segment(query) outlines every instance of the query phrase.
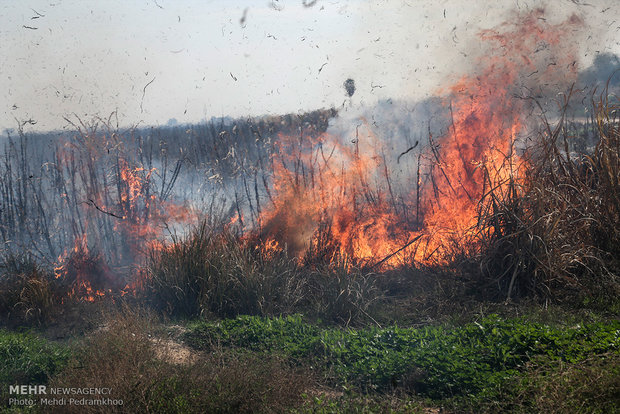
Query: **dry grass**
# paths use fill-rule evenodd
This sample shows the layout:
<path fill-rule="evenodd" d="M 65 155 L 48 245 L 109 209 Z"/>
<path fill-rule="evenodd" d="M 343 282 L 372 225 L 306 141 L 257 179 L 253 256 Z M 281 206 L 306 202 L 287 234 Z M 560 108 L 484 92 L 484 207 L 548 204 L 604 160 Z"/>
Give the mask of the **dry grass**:
<path fill-rule="evenodd" d="M 0 316 L 4 323 L 11 325 L 20 324 L 41 324 L 52 320 L 61 304 L 62 290 L 58 283 L 54 283 L 52 275 L 37 264 L 32 257 L 26 256 L 9 255 L 3 259 L 0 265 Z"/>
<path fill-rule="evenodd" d="M 594 357 L 582 362 L 574 364 L 568 364 L 560 362 L 551 367 L 533 368 L 532 378 L 524 381 L 526 386 L 521 396 L 526 396 L 532 400 L 536 411 L 540 412 L 555 413 L 590 412 L 611 413 L 620 411 L 620 357 L 616 354 L 610 354 L 600 358 Z M 547 369 L 551 372 L 544 374 Z"/>
<path fill-rule="evenodd" d="M 376 323 L 373 315 L 375 306 L 379 304 L 383 294 L 377 287 L 377 274 L 368 273 L 356 267 L 351 267 L 341 259 L 330 264 L 307 270 L 309 309 L 311 315 L 327 321 L 346 326 L 364 323 Z"/>
<path fill-rule="evenodd" d="M 620 291 L 620 231 L 617 224 L 620 220 L 620 132 L 618 128 L 618 106 L 602 100 L 596 106 L 596 132 L 600 140 L 592 154 L 575 154 L 569 152 L 569 142 L 572 138 L 563 119 L 553 129 L 549 124 L 539 138 L 538 146 L 527 151 L 525 164 L 520 167 L 525 169 L 525 181 L 513 181 L 512 177 L 504 185 L 491 188 L 482 200 L 479 221 L 482 246 L 478 260 L 484 280 L 491 287 L 495 285 L 506 298 L 536 294 L 555 298 L 602 295 L 615 298 Z"/>
<path fill-rule="evenodd" d="M 147 301 L 156 308 L 172 316 L 194 316 L 208 314 L 223 316 L 233 316 L 239 314 L 267 315 L 290 312 L 303 297 L 303 281 L 295 264 L 284 252 L 274 252 L 270 253 L 260 250 L 261 246 L 246 243 L 228 229 L 216 230 L 204 222 L 188 236 L 152 253 L 147 269 L 148 275 L 145 291 Z"/>
<path fill-rule="evenodd" d="M 56 408 L 56 412 L 70 413 L 109 412 L 177 413 L 210 412 L 233 413 L 268 412 L 282 412 L 300 403 L 302 391 L 308 387 L 311 376 L 301 368 L 293 368 L 276 357 L 261 358 L 245 353 L 218 351 L 208 355 L 194 355 L 189 363 L 180 363 L 171 356 L 161 353 L 176 352 L 177 348 L 161 346 L 172 339 L 157 339 L 161 333 L 156 320 L 151 316 L 124 310 L 107 322 L 106 328 L 94 333 L 85 340 L 66 369 L 52 379 L 50 387 L 103 387 L 112 388 L 110 398 L 124 401 L 124 405 L 113 407 L 65 406 Z"/>
<path fill-rule="evenodd" d="M 620 413 L 620 358 L 616 352 L 592 357 L 577 363 L 569 363 L 561 361 L 545 361 L 541 363 L 531 362 L 523 373 L 505 384 L 501 393 L 493 400 L 470 406 L 466 403 L 459 407 L 465 412 L 477 412 L 492 413 L 501 412 L 524 413 L 596 413 Z"/>
<path fill-rule="evenodd" d="M 368 309 L 380 295 L 371 276 L 341 260 L 314 266 L 303 266 L 281 249 L 269 250 L 259 241 L 235 235 L 229 228 L 215 228 L 204 222 L 188 236 L 152 253 L 147 269 L 147 278 L 144 293 L 146 301 L 154 308 L 170 316 L 208 316 L 229 317 L 242 314 L 269 316 L 306 312 L 328 321 L 347 324 L 369 319 Z"/>
<path fill-rule="evenodd" d="M 67 275 L 58 278 L 51 270 L 40 264 L 30 255 L 9 255 L 0 260 L 0 325 L 12 328 L 35 328 L 41 330 L 46 337 L 56 340 L 84 334 L 100 324 L 105 312 L 116 309 L 132 299 L 111 295 L 93 298 L 91 302 L 83 300 L 83 286 L 79 284 L 80 280 L 76 275 L 78 271 L 88 275 L 91 269 L 96 276 L 101 268 L 97 256 L 74 254 L 67 262 Z M 97 285 L 97 279 L 93 279 Z"/>

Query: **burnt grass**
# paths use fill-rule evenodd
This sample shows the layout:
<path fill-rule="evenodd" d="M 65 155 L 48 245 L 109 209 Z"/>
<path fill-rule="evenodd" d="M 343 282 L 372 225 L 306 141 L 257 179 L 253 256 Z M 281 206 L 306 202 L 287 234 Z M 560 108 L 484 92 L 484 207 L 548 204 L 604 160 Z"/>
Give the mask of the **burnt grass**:
<path fill-rule="evenodd" d="M 455 246 L 447 263 L 423 265 L 413 262 L 389 270 L 336 255 L 308 255 L 301 262 L 282 249 L 273 251 L 260 248 L 260 242 L 212 219 L 202 221 L 187 234 L 149 252 L 140 269 L 141 283 L 129 294 L 119 287 L 89 301 L 75 294 L 75 280 L 57 276 L 52 265 L 35 252 L 7 252 L 0 263 L 0 388 L 3 412 L 149 412 L 153 413 L 254 412 L 332 413 L 341 412 L 518 412 L 582 412 L 605 413 L 620 412 L 620 282 L 620 174 L 618 108 L 600 101 L 590 125 L 559 124 L 541 132 L 538 147 L 523 155 L 528 159 L 527 183 L 489 192 L 481 206 L 475 248 Z M 27 409 L 8 405 L 8 386 L 16 384 L 44 384 L 50 387 L 111 387 L 112 398 L 123 400 L 123 407 L 71 406 Z M 83 272 L 106 275 L 105 254 L 80 252 L 72 259 Z M 268 123 L 243 125 L 254 138 L 273 126 Z M 575 143 L 583 133 L 596 136 L 596 147 L 588 149 Z M 223 135 L 214 129 L 210 134 L 217 138 L 238 133 L 228 126 Z"/>

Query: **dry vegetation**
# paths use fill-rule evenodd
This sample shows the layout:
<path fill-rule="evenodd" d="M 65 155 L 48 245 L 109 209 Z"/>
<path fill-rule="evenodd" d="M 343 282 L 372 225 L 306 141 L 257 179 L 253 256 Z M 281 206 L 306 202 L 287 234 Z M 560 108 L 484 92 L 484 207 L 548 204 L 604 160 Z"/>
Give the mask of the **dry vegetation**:
<path fill-rule="evenodd" d="M 123 406 L 114 408 L 73 406 L 58 407 L 56 412 L 136 412 L 151 413 L 174 412 L 217 412 L 226 413 L 281 412 L 300 403 L 302 393 L 310 385 L 311 375 L 301 368 L 291 367 L 277 357 L 259 358 L 250 354 L 238 354 L 219 351 L 197 356 L 190 364 L 176 363 L 173 348 L 166 347 L 158 331 L 156 322 L 146 314 L 123 311 L 111 317 L 105 327 L 89 336 L 74 353 L 66 368 L 49 383 L 52 387 L 73 387 L 87 384 L 92 387 L 114 387 L 114 398 L 125 401 Z"/>
<path fill-rule="evenodd" d="M 569 150 L 569 142 L 575 139 L 563 119 L 554 127 L 548 124 L 536 147 L 529 149 L 527 160 L 527 180 L 520 185 L 512 182 L 503 192 L 492 188 L 485 196 L 484 205 L 480 218 L 482 234 L 489 234 L 484 240 L 480 260 L 483 277 L 497 283 L 509 299 L 515 295 L 536 294 L 558 298 L 566 294 L 590 296 L 600 294 L 615 297 L 618 293 L 619 257 L 620 235 L 617 225 L 620 221 L 619 184 L 620 173 L 618 117 L 618 106 L 602 100 L 595 104 L 595 130 L 598 140 L 593 153 L 574 153 Z"/>
<path fill-rule="evenodd" d="M 576 131 L 565 119 L 547 127 L 520 160 L 524 181 L 513 179 L 487 187 L 478 206 L 477 226 L 465 245 L 454 244 L 449 261 L 423 264 L 410 258 L 398 266 L 381 267 L 383 258 L 356 260 L 334 244 L 328 223 L 320 228 L 314 244 L 301 257 L 283 248 L 270 248 L 262 232 L 249 233 L 230 219 L 241 215 L 241 197 L 250 208 L 249 220 L 258 220 L 261 211 L 258 187 L 268 188 L 268 174 L 257 169 L 243 171 L 250 165 L 225 160 L 218 174 L 228 171 L 235 184 L 234 201 L 225 208 L 211 203 L 212 213 L 183 235 L 158 240 L 143 251 L 115 251 L 115 242 L 127 247 L 134 235 L 126 227 L 114 228 L 120 215 L 136 225 L 155 220 L 181 174 L 174 166 L 172 178 L 147 174 L 156 161 L 135 162 L 131 170 L 142 176 L 138 187 L 156 194 L 159 205 L 145 203 L 146 197 L 129 204 L 132 188 L 120 169 L 110 168 L 92 153 L 87 157 L 71 156 L 68 163 L 34 174 L 17 152 L 27 144 L 10 143 L 0 175 L 0 188 L 6 196 L 0 223 L 8 248 L 0 267 L 0 317 L 6 327 L 35 327 L 47 337 L 60 338 L 71 353 L 38 377 L 52 386 L 112 386 L 115 398 L 126 401 L 120 412 L 432 412 L 442 408 L 450 412 L 572 412 L 613 412 L 618 410 L 618 342 L 612 336 L 619 309 L 620 239 L 620 106 L 601 99 L 589 132 L 598 138 L 595 150 L 579 154 L 569 150 Z M 417 337 L 427 328 L 435 336 L 428 340 L 447 359 L 435 361 L 432 352 L 422 355 L 443 371 L 414 367 L 403 375 L 396 357 L 405 347 L 398 335 Z M 563 354 L 583 350 L 551 335 L 545 327 L 572 332 L 583 322 L 606 322 L 605 350 L 592 345 L 592 355 L 569 360 Z M 256 140 L 269 126 L 248 125 L 211 133 L 213 146 L 224 161 L 223 147 L 232 147 L 239 128 L 248 128 L 247 145 L 258 145 Z M 487 352 L 505 352 L 504 360 L 494 359 L 500 373 L 478 378 L 478 355 L 465 346 L 479 336 Z M 494 311 L 508 318 L 527 313 L 538 326 L 521 319 L 489 326 L 500 333 L 481 335 L 473 323 L 462 331 L 445 327 L 473 321 L 488 326 L 482 316 Z M 175 150 L 160 145 L 159 162 L 185 165 L 189 158 L 174 159 Z M 558 357 L 529 358 L 543 338 Z M 190 318 L 208 325 L 171 330 L 170 318 L 185 326 Z M 60 407 L 57 412 L 103 412 L 102 408 Z M 286 326 L 279 317 L 301 313 L 312 325 L 296 319 Z M 292 179 L 304 183 L 313 171 L 298 169 Z M 251 153 L 256 166 L 269 151 L 266 147 Z M 126 158 L 120 151 L 111 157 L 112 165 L 120 166 Z M 94 201 L 84 209 L 78 206 L 81 193 Z M 31 254 L 16 254 L 26 242 L 34 246 Z M 182 349 L 193 357 L 180 359 L 169 353 Z M 596 333 L 573 337 L 597 343 Z M 67 344 L 64 340 L 84 330 L 88 333 Z M 230 319 L 241 315 L 254 315 L 265 319 Z M 92 133 L 81 130 L 84 148 Z M 11 370 L 2 387 L 17 378 Z M 383 327 L 397 323 L 412 331 Z M 103 314 L 96 322 L 86 314 Z M 59 325 L 73 327 L 61 335 Z M 442 378 L 454 378 L 455 383 L 444 383 Z M 62 267 L 54 260 L 61 255 Z"/>

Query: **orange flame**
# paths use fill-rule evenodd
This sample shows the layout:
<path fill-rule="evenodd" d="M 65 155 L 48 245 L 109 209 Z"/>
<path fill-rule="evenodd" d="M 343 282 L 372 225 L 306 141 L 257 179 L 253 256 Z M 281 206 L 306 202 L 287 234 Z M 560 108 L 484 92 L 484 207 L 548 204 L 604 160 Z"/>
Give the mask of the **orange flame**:
<path fill-rule="evenodd" d="M 493 52 L 481 57 L 476 75 L 464 76 L 448 89 L 444 102 L 452 118 L 448 131 L 438 139 L 429 138 L 429 145 L 423 156 L 426 161 L 419 204 L 409 202 L 399 207 L 389 185 L 389 167 L 384 157 L 381 140 L 366 123 L 366 134 L 357 134 L 351 145 L 344 144 L 336 137 L 325 134 L 316 139 L 280 138 L 279 150 L 273 161 L 273 173 L 269 207 L 261 212 L 258 222 L 260 236 L 268 246 L 281 246 L 300 258 L 311 253 L 315 255 L 339 253 L 358 262 L 394 267 L 406 260 L 428 263 L 448 260 L 452 243 L 458 241 L 475 245 L 474 235 L 485 193 L 491 188 L 504 192 L 510 184 L 521 183 L 524 164 L 515 151 L 515 141 L 522 130 L 526 101 L 513 97 L 529 82 L 528 73 L 538 71 L 537 81 L 541 83 L 557 75 L 553 70 L 562 63 L 574 58 L 564 41 L 568 32 L 583 23 L 573 15 L 566 22 L 556 25 L 546 23 L 541 9 L 519 17 L 519 22 L 480 32 L 480 38 L 494 45 Z M 569 65 L 568 74 L 575 74 L 575 65 Z M 547 52 L 538 57 L 536 53 L 544 48 Z M 420 210 L 420 217 L 408 213 Z"/>
<path fill-rule="evenodd" d="M 89 195 L 90 206 L 96 207 L 89 212 L 113 217 L 114 222 L 113 226 L 119 237 L 119 245 L 120 257 L 116 258 L 116 264 L 125 265 L 126 270 L 112 269 L 105 262 L 103 254 L 95 254 L 89 251 L 89 242 L 99 245 L 99 235 L 96 231 L 90 232 L 85 227 L 80 236 L 75 238 L 73 246 L 58 256 L 54 270 L 56 278 L 64 278 L 71 285 L 69 296 L 80 300 L 91 301 L 108 296 L 113 298 L 117 295 L 135 294 L 142 284 L 144 275 L 133 267 L 142 261 L 149 249 L 161 249 L 165 223 L 186 223 L 195 222 L 198 216 L 196 212 L 185 206 L 161 200 L 151 192 L 152 176 L 156 169 L 147 170 L 140 166 L 131 166 L 129 162 L 120 156 L 117 161 L 118 169 L 116 179 L 117 202 L 113 203 L 97 191 Z M 103 200 L 108 200 L 110 206 L 104 205 Z"/>

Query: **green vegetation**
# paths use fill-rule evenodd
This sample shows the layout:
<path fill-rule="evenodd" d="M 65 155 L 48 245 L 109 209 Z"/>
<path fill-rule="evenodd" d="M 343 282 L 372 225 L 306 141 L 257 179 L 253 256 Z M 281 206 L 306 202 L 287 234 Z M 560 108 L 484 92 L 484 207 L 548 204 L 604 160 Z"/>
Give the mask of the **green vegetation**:
<path fill-rule="evenodd" d="M 216 351 L 209 354 L 195 355 L 188 360 L 179 357 L 182 350 L 170 346 L 169 340 L 154 337 L 162 333 L 155 320 L 148 316 L 126 310 L 114 316 L 105 328 L 89 337 L 74 349 L 74 355 L 69 361 L 66 368 L 50 381 L 53 387 L 74 387 L 87 385 L 91 387 L 109 387 L 113 388 L 112 397 L 124 401 L 122 412 L 166 413 L 191 413 L 196 412 L 241 413 L 279 411 L 298 405 L 310 379 L 301 369 L 290 369 L 284 361 L 277 358 Z M 101 412 L 99 407 L 66 406 L 58 408 L 58 412 L 67 413 Z"/>
<path fill-rule="evenodd" d="M 66 364 L 70 356 L 69 349 L 29 334 L 10 332 L 0 329 L 0 396 L 2 400 L 0 407 L 4 407 L 8 401 L 9 385 L 46 384 L 52 376 L 58 373 Z"/>
<path fill-rule="evenodd" d="M 216 321 L 196 321 L 176 333 L 152 316 L 128 308 L 111 316 L 103 328 L 71 346 L 60 346 L 27 334 L 0 332 L 0 358 L 7 362 L 0 373 L 4 402 L 8 400 L 7 389 L 10 384 L 47 384 L 53 387 L 111 387 L 115 398 L 125 401 L 123 409 L 133 412 L 181 413 L 204 412 L 277 412 L 310 413 L 370 412 L 425 413 L 442 408 L 450 412 L 571 412 L 578 406 L 581 412 L 616 413 L 620 408 L 620 320 L 573 325 L 533 323 L 527 318 L 504 318 L 494 315 L 463 325 L 446 324 L 414 328 L 389 327 L 341 328 L 308 322 L 300 315 L 271 318 L 244 316 Z M 58 412 L 99 412 L 96 407 L 66 406 L 52 408 Z M 181 340 L 192 348 L 183 348 Z"/>
<path fill-rule="evenodd" d="M 2 363 L 0 370 L 0 381 L 3 387 L 8 384 L 23 384 L 40 382 L 44 383 L 64 365 L 70 355 L 67 348 L 44 340 L 30 334 L 16 333 L 0 330 L 0 359 Z"/>
<path fill-rule="evenodd" d="M 570 363 L 577 363 L 595 355 L 618 351 L 620 347 L 620 322 L 599 323 L 573 327 L 555 327 L 529 322 L 524 318 L 505 320 L 494 315 L 463 326 L 432 326 L 420 328 L 368 328 L 356 330 L 347 330 L 331 328 L 320 329 L 303 321 L 300 316 L 270 319 L 241 316 L 235 319 L 218 322 L 202 322 L 194 324 L 185 337 L 187 343 L 196 348 L 207 349 L 215 344 L 239 347 L 261 352 L 281 354 L 299 361 L 311 359 L 326 366 L 341 383 L 354 384 L 364 391 L 373 390 L 385 391 L 402 387 L 417 394 L 437 399 L 461 395 L 481 395 L 492 393 L 506 380 L 514 376 L 529 362 L 541 355 L 549 361 L 561 360 Z"/>
<path fill-rule="evenodd" d="M 128 412 L 177 413 L 206 412 L 291 412 L 300 413 L 375 412 L 569 412 L 620 413 L 620 283 L 619 182 L 620 172 L 618 110 L 601 104 L 595 126 L 599 144 L 593 153 L 574 156 L 567 151 L 570 129 L 559 126 L 542 134 L 541 150 L 523 155 L 529 160 L 526 185 L 511 182 L 506 191 L 491 188 L 482 201 L 475 243 L 456 244 L 450 261 L 426 267 L 414 262 L 384 271 L 369 263 L 357 263 L 343 256 L 331 243 L 318 244 L 299 261 L 283 249 L 269 249 L 257 234 L 240 234 L 221 217 L 209 218 L 186 235 L 154 247 L 139 274 L 145 276 L 135 291 L 124 291 L 124 280 L 107 264 L 104 255 L 76 247 L 63 261 L 64 277 L 58 277 L 30 255 L 7 255 L 0 263 L 0 321 L 4 327 L 34 330 L 29 334 L 0 331 L 0 383 L 4 409 L 10 384 L 47 384 L 58 387 L 110 387 Z M 56 407 L 57 412 L 88 412 L 89 407 Z M 92 291 L 104 292 L 103 299 Z"/>

